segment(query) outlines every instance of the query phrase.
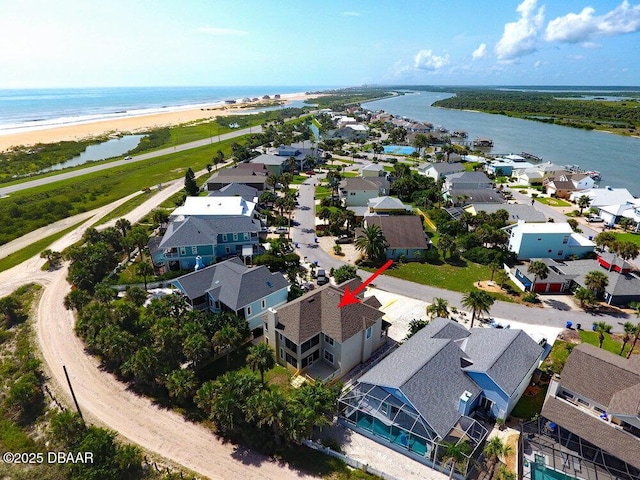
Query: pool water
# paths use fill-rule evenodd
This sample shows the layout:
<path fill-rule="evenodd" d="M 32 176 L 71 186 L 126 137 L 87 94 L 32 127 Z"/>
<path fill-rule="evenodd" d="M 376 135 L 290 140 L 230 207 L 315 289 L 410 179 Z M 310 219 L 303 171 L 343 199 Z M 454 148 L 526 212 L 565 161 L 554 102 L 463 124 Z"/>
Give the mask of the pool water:
<path fill-rule="evenodd" d="M 531 462 L 531 480 L 576 480 L 576 478 L 538 464 L 534 462 Z"/>
<path fill-rule="evenodd" d="M 393 145 L 388 145 L 383 147 L 384 149 L 384 153 L 391 154 L 406 155 L 410 155 L 417 150 L 413 147 L 409 146 Z"/>

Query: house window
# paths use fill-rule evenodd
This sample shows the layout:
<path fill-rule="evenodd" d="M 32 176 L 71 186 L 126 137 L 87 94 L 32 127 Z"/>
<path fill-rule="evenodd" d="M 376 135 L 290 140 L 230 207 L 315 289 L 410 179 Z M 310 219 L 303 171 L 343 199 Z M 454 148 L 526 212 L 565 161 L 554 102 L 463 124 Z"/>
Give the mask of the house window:
<path fill-rule="evenodd" d="M 334 346 L 334 340 L 326 334 L 324 334 L 324 342 L 329 345 L 332 346 Z"/>
<path fill-rule="evenodd" d="M 229 246 L 225 246 L 225 252 L 226 254 L 230 254 L 231 250 Z"/>
<path fill-rule="evenodd" d="M 580 398 L 577 399 L 577 400 L 579 404 L 583 405 L 588 407 L 589 406 L 589 402 L 586 401 Z"/>
<path fill-rule="evenodd" d="M 563 239 L 563 244 L 567 244 L 569 240 L 569 236 L 565 236 Z"/>
<path fill-rule="evenodd" d="M 297 353 L 298 351 L 298 345 L 292 341 L 285 337 L 284 336 L 285 344 L 286 348 L 287 348 L 292 351 Z"/>
<path fill-rule="evenodd" d="M 596 406 L 594 406 L 593 409 L 598 412 L 602 414 L 606 413 L 605 410 L 600 408 Z"/>
<path fill-rule="evenodd" d="M 558 250 L 557 254 L 558 256 L 562 256 L 563 254 L 563 250 Z"/>
<path fill-rule="evenodd" d="M 279 355 L 280 359 L 284 359 L 285 358 L 284 354 L 284 350 L 281 346 L 279 349 Z"/>
<path fill-rule="evenodd" d="M 184 247 L 180 247 L 180 255 L 182 255 L 182 256 L 186 255 L 186 248 Z"/>
<path fill-rule="evenodd" d="M 268 323 L 265 322 L 264 325 L 264 331 L 267 332 L 268 332 Z"/>
<path fill-rule="evenodd" d="M 325 349 L 324 352 L 324 359 L 328 362 L 333 365 L 334 363 L 334 354 L 329 351 Z"/>
<path fill-rule="evenodd" d="M 238 235 L 239 234 L 235 233 L 233 235 L 233 240 L 236 241 L 238 240 Z"/>
<path fill-rule="evenodd" d="M 222 237 L 222 241 L 225 242 L 227 241 L 227 234 L 222 234 L 221 237 Z"/>
<path fill-rule="evenodd" d="M 368 327 L 370 328 L 367 328 L 366 333 L 366 338 L 367 340 L 371 338 L 372 334 L 372 327 Z"/>
<path fill-rule="evenodd" d="M 311 365 L 316 361 L 319 359 L 319 351 L 317 350 L 311 354 L 306 357 L 302 360 L 302 368 L 306 368 L 307 366 Z"/>
<path fill-rule="evenodd" d="M 293 367 L 297 368 L 297 359 L 288 353 L 286 353 L 285 359 L 286 357 L 286 362 L 293 366 Z"/>
<path fill-rule="evenodd" d="M 199 253 L 197 251 L 197 246 L 192 246 L 191 249 L 191 253 L 195 255 L 195 254 Z"/>
<path fill-rule="evenodd" d="M 244 234 L 243 232 L 243 236 L 244 240 L 248 240 L 249 238 L 249 233 L 245 232 Z"/>
<path fill-rule="evenodd" d="M 303 353 L 307 351 L 313 347 L 319 344 L 319 335 L 317 335 L 304 342 L 301 346 L 301 353 Z"/>
<path fill-rule="evenodd" d="M 266 301 L 267 300 L 263 299 L 261 301 L 261 309 L 263 309 L 263 311 L 266 307 Z"/>
<path fill-rule="evenodd" d="M 350 192 L 349 195 L 354 196 L 356 195 L 356 192 Z"/>
<path fill-rule="evenodd" d="M 214 307 L 217 309 L 220 309 L 220 303 L 217 299 L 214 303 Z"/>
<path fill-rule="evenodd" d="M 247 307 L 246 308 L 246 315 L 249 316 L 251 315 L 251 307 L 249 306 Z"/>

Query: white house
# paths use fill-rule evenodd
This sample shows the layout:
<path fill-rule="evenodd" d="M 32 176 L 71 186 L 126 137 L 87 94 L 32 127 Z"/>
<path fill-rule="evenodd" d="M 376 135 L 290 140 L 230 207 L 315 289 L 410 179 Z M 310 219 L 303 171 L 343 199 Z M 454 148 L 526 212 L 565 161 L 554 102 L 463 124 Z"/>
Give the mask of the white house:
<path fill-rule="evenodd" d="M 584 195 L 588 196 L 591 200 L 590 207 L 596 207 L 596 208 L 610 205 L 621 204 L 634 201 L 633 195 L 625 188 L 614 188 L 607 186 L 604 188 L 594 188 L 580 191 L 572 192 L 570 196 L 570 201 L 576 203 L 579 198 Z"/>
<path fill-rule="evenodd" d="M 527 223 L 519 220 L 518 223 L 504 228 L 509 234 L 508 248 L 517 255 L 517 259 L 543 258 L 564 259 L 574 256 L 580 258 L 594 251 L 595 243 L 583 236 L 574 232 L 568 223 Z"/>
<path fill-rule="evenodd" d="M 430 177 L 437 181 L 444 178 L 448 175 L 465 171 L 464 166 L 460 163 L 438 162 L 440 163 L 425 163 L 418 166 L 418 173 L 422 175 Z"/>

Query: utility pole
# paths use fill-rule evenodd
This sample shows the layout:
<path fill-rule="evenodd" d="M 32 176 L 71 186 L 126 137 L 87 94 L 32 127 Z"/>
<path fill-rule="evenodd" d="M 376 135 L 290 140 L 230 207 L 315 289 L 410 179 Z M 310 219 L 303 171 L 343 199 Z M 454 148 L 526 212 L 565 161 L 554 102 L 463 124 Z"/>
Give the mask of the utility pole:
<path fill-rule="evenodd" d="M 63 369 L 65 374 L 66 379 L 70 389 L 72 397 L 79 415 L 84 425 L 86 423 L 85 422 L 74 391 L 66 368 L 66 365 L 63 365 Z"/>

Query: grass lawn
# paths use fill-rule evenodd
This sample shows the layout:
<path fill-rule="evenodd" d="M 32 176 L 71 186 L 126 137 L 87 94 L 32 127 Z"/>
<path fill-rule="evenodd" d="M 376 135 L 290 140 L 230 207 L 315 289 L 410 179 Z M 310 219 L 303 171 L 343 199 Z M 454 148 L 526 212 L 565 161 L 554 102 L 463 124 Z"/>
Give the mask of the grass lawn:
<path fill-rule="evenodd" d="M 411 262 L 403 264 L 395 264 L 390 268 L 386 270 L 384 274 L 407 280 L 425 285 L 429 285 L 459 292 L 468 292 L 473 288 L 473 284 L 480 279 L 489 279 L 491 275 L 490 270 L 488 266 L 476 264 L 462 259 L 456 264 L 445 262 L 439 265 L 427 263 Z M 504 295 L 490 294 L 501 300 L 507 300 Z"/>
<path fill-rule="evenodd" d="M 541 369 L 550 368 L 555 373 L 560 373 L 574 345 L 573 343 L 560 340 L 556 340 L 548 356 L 543 363 Z"/>
<path fill-rule="evenodd" d="M 540 414 L 548 388 L 548 384 L 538 385 L 538 389 L 534 396 L 526 392 L 524 393 L 512 411 L 511 416 L 527 420 L 532 419 L 536 414 Z"/>
<path fill-rule="evenodd" d="M 321 199 L 329 197 L 331 194 L 331 189 L 325 186 L 320 185 L 316 187 L 315 196 L 316 199 Z"/>
<path fill-rule="evenodd" d="M 42 252 L 54 242 L 76 228 L 85 221 L 82 221 L 62 231 L 39 240 L 24 248 L 8 255 L 0 260 L 0 272 L 11 268 Z"/>
<path fill-rule="evenodd" d="M 573 205 L 571 203 L 561 199 L 556 198 L 536 197 L 535 200 L 543 204 L 555 207 L 565 207 Z"/>
<path fill-rule="evenodd" d="M 606 333 L 605 336 L 602 348 L 619 356 L 622 344 L 617 338 L 612 336 Z M 579 330 L 580 338 L 583 343 L 588 343 L 595 346 L 599 346 L 599 339 L 597 333 L 589 330 Z M 623 353 L 625 356 L 628 352 L 631 345 L 627 344 Z"/>
<path fill-rule="evenodd" d="M 153 190 L 149 193 L 145 193 L 137 196 L 129 200 L 118 207 L 114 209 L 108 214 L 93 225 L 95 226 L 103 225 L 114 219 L 119 219 L 125 216 L 125 215 L 139 206 L 158 192 L 158 190 Z"/>
<path fill-rule="evenodd" d="M 307 176 L 298 175 L 294 175 L 291 184 L 294 185 L 300 185 L 310 178 Z"/>
<path fill-rule="evenodd" d="M 344 178 L 350 178 L 357 177 L 359 173 L 355 172 L 347 171 L 349 172 L 342 172 L 341 175 Z"/>
<path fill-rule="evenodd" d="M 617 241 L 628 241 L 636 244 L 640 246 L 640 233 L 614 233 Z"/>
<path fill-rule="evenodd" d="M 474 171 L 475 167 L 482 165 L 484 165 L 482 163 L 478 162 L 464 162 L 463 165 L 466 171 L 471 172 L 469 171 Z"/>

